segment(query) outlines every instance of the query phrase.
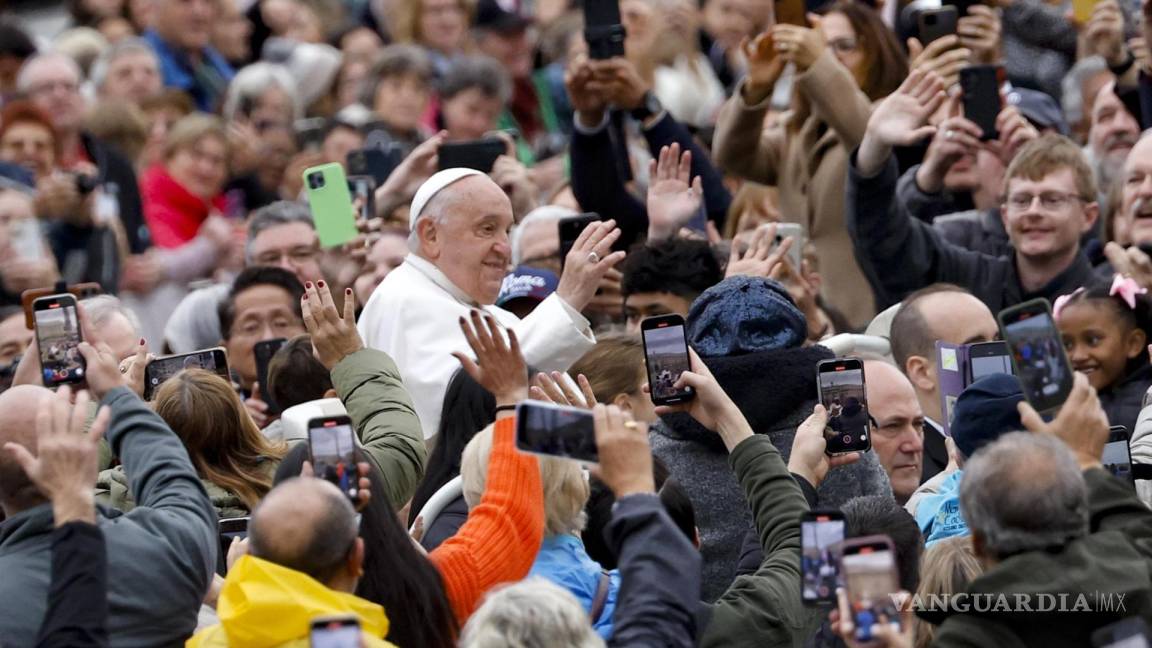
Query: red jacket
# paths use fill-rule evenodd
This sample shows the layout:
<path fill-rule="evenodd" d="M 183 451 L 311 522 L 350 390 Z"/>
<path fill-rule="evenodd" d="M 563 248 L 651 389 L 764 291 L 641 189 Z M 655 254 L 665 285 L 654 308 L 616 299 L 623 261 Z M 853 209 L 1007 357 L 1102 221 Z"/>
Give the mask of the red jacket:
<path fill-rule="evenodd" d="M 212 211 L 222 211 L 225 206 L 224 195 L 218 195 L 209 202 L 191 193 L 174 179 L 160 163 L 146 170 L 139 181 L 144 208 L 144 214 L 154 245 L 161 248 L 178 248 L 195 238 L 202 224 Z"/>

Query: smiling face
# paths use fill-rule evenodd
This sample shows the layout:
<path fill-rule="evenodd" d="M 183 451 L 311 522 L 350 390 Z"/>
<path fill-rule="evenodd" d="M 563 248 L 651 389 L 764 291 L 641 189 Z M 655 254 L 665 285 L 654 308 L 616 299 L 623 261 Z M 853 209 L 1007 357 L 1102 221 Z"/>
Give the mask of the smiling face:
<path fill-rule="evenodd" d="M 227 150 L 226 143 L 214 136 L 206 136 L 189 146 L 175 151 L 167 163 L 167 170 L 175 180 L 193 194 L 206 200 L 213 198 L 221 191 L 227 176 Z"/>
<path fill-rule="evenodd" d="M 831 12 L 824 16 L 821 26 L 827 46 L 832 50 L 839 62 L 843 65 L 859 79 L 859 72 L 864 60 L 864 54 L 860 44 L 858 35 L 845 15 L 837 12 Z"/>
<path fill-rule="evenodd" d="M 29 121 L 13 123 L 0 139 L 0 160 L 22 166 L 38 178 L 46 177 L 51 171 L 55 163 L 54 139 L 50 130 L 40 123 Z"/>
<path fill-rule="evenodd" d="M 1145 352 L 1146 334 L 1138 327 L 1132 326 L 1129 318 L 1118 316 L 1116 305 L 1095 299 L 1077 301 L 1067 305 L 1062 309 L 1057 323 L 1070 361 L 1075 370 L 1085 374 L 1093 388 L 1100 390 L 1115 384 L 1125 376 L 1128 361 Z"/>
<path fill-rule="evenodd" d="M 508 234 L 514 221 L 511 203 L 502 190 L 486 176 L 469 176 L 446 187 L 429 202 L 417 224 L 420 243 L 419 255 L 432 263 L 457 287 L 480 305 L 494 304 L 510 264 L 511 254 Z"/>
<path fill-rule="evenodd" d="M 479 139 L 486 133 L 495 129 L 499 115 L 503 105 L 498 97 L 488 96 L 479 87 L 470 87 L 443 101 L 442 112 L 449 141 L 461 141 Z"/>
<path fill-rule="evenodd" d="M 1124 231 L 1128 240 L 1120 242 L 1136 244 L 1152 244 L 1152 138 L 1142 138 L 1131 150 L 1125 163 L 1123 177 L 1121 206 L 1115 217 L 1115 228 L 1117 232 Z"/>
<path fill-rule="evenodd" d="M 1019 255 L 1031 260 L 1042 261 L 1061 258 L 1074 254 L 1078 248 L 1081 235 L 1089 230 L 1095 222 L 1098 212 L 1096 203 L 1087 203 L 1074 193 L 1077 183 L 1073 169 L 1065 167 L 1049 173 L 1039 181 L 1017 176 L 1008 180 L 1007 199 L 1002 209 L 1002 218 L 1012 244 Z M 1058 207 L 1044 207 L 1044 198 L 1065 197 L 1064 204 Z M 1033 196 L 1028 207 L 1013 208 L 1014 199 Z"/>
<path fill-rule="evenodd" d="M 467 33 L 468 21 L 467 13 L 459 0 L 423 0 L 419 22 L 419 31 L 421 44 L 446 54 L 454 54 L 461 50 Z"/>
<path fill-rule="evenodd" d="M 1092 108 L 1089 136 L 1089 144 L 1092 154 L 1102 178 L 1107 179 L 1115 177 L 1140 134 L 1139 124 L 1126 109 L 1114 91 L 1115 83 L 1108 83 L 1099 90 Z"/>
<path fill-rule="evenodd" d="M 427 108 L 431 93 L 430 84 L 420 76 L 409 74 L 401 74 L 382 78 L 378 83 L 374 100 L 374 111 L 392 128 L 402 131 L 410 131 L 418 128 L 423 114 Z"/>

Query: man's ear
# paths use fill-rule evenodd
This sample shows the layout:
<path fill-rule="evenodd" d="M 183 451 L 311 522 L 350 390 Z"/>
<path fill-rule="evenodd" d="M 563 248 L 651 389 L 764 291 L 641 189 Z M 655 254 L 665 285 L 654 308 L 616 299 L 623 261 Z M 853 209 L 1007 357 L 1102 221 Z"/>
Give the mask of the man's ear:
<path fill-rule="evenodd" d="M 426 217 L 418 220 L 416 230 L 420 245 L 419 244 L 421 254 L 430 260 L 436 260 L 440 255 L 440 243 L 438 235 L 438 228 L 434 218 L 430 217 Z"/>
<path fill-rule="evenodd" d="M 1095 226 L 1100 214 L 1100 208 L 1098 202 L 1092 202 L 1085 205 L 1084 210 L 1084 223 L 1081 228 L 1081 234 L 1085 233 L 1089 231 Z"/>
<path fill-rule="evenodd" d="M 352 551 L 349 553 L 347 565 L 348 571 L 351 576 L 358 578 L 363 575 L 364 549 L 364 542 L 362 538 L 358 537 L 355 542 Z"/>
<path fill-rule="evenodd" d="M 935 364 L 922 356 L 910 356 L 906 362 L 905 371 L 909 380 L 918 391 L 929 392 L 934 391 L 937 387 L 937 379 L 935 373 Z"/>

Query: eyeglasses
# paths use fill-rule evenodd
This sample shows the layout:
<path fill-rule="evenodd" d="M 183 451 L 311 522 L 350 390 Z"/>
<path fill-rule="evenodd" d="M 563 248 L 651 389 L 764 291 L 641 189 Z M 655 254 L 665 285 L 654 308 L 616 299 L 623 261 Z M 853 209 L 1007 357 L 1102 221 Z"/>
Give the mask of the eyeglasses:
<path fill-rule="evenodd" d="M 78 92 L 79 88 L 79 84 L 75 82 L 62 80 L 60 81 L 50 81 L 32 85 L 29 89 L 29 94 L 36 96 L 40 96 L 48 94 L 57 89 L 61 89 L 68 93 Z"/>
<path fill-rule="evenodd" d="M 1027 193 L 1019 193 L 1009 196 L 1006 202 L 1011 211 L 1020 212 L 1029 209 L 1038 197 L 1042 209 L 1046 211 L 1058 211 L 1064 209 L 1074 202 L 1085 202 L 1087 201 L 1075 193 L 1045 192 L 1038 195 Z"/>
<path fill-rule="evenodd" d="M 318 251 L 315 247 L 307 246 L 299 246 L 288 250 L 268 250 L 253 258 L 254 264 L 264 266 L 275 266 L 280 264 L 281 260 L 286 258 L 290 263 L 297 264 L 305 263 L 314 259 L 317 255 Z"/>
<path fill-rule="evenodd" d="M 843 37 L 827 42 L 827 46 L 832 49 L 837 53 L 846 54 L 855 52 L 858 48 L 858 43 L 856 39 L 847 37 Z"/>

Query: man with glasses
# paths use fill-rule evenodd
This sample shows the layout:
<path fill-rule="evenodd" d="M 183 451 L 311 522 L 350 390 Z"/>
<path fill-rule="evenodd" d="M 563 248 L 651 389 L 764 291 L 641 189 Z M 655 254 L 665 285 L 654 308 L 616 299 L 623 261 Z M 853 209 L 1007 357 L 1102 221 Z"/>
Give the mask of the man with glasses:
<path fill-rule="evenodd" d="M 216 0 L 152 0 L 151 28 L 142 36 L 151 45 L 159 59 L 164 86 L 185 91 L 193 99 L 198 110 L 212 112 L 217 108 L 235 72 L 221 54 L 211 46 L 212 29 L 220 13 Z"/>
<path fill-rule="evenodd" d="M 924 445 L 924 416 L 912 385 L 899 369 L 886 361 L 866 359 L 864 363 L 866 393 L 868 404 L 872 448 L 889 478 L 893 493 L 898 503 L 904 504 L 921 483 Z"/>
<path fill-rule="evenodd" d="M 1047 134 L 1024 145 L 1013 158 L 1005 174 L 1002 219 L 1012 246 L 1005 255 L 993 256 L 967 250 L 946 241 L 935 229 L 910 215 L 909 206 L 895 200 L 898 172 L 893 147 L 914 145 L 937 128 L 925 124 L 944 100 L 943 85 L 933 73 L 914 72 L 901 87 L 875 108 L 862 143 L 850 162 L 847 192 L 847 220 L 857 259 L 868 269 L 869 279 L 887 306 L 929 283 L 948 282 L 967 288 L 993 312 L 1039 296 L 1050 300 L 1071 292 L 1091 280 L 1094 272 L 1080 245 L 1081 237 L 1095 226 L 1099 212 L 1094 176 L 1078 147 L 1065 137 Z M 989 146 L 968 128 L 944 128 L 944 141 L 961 141 L 972 147 Z"/>

